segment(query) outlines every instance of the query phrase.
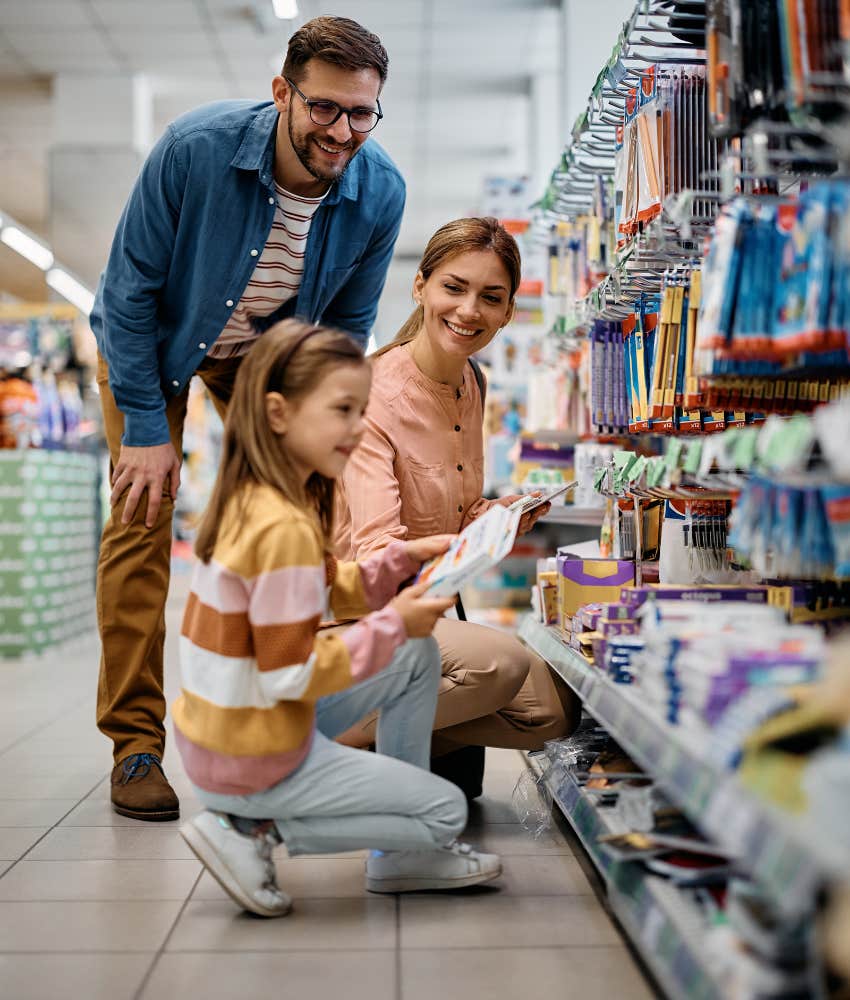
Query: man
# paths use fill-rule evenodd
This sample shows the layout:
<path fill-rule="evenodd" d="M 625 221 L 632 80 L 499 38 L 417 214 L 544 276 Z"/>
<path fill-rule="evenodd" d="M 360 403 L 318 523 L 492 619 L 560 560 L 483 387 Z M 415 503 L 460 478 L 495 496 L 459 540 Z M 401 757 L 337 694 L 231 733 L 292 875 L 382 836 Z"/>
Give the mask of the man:
<path fill-rule="evenodd" d="M 97 711 L 98 726 L 114 743 L 111 801 L 116 812 L 139 819 L 176 820 L 180 804 L 162 769 L 165 705 L 163 690 L 164 610 L 168 587 L 173 503 L 179 486 L 182 433 L 190 378 L 198 372 L 220 413 L 224 413 L 241 359 L 264 329 L 288 315 L 343 328 L 365 346 L 400 225 L 405 185 L 395 165 L 368 136 L 381 117 L 379 95 L 387 74 L 387 55 L 379 39 L 348 18 L 321 17 L 308 22 L 291 37 L 282 73 L 272 81 L 273 103 L 230 101 L 201 107 L 172 123 L 146 160 L 120 220 L 91 317 L 100 352 L 98 379 L 112 467 L 111 516 L 103 532 L 97 583 L 98 615 L 102 649 Z"/>

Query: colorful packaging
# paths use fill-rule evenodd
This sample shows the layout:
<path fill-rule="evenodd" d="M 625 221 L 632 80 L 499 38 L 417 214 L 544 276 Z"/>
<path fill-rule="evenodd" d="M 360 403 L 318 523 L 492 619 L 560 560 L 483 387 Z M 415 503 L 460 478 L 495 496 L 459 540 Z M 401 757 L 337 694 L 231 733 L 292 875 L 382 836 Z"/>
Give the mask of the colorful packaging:
<path fill-rule="evenodd" d="M 584 603 L 616 601 L 623 586 L 634 582 L 634 563 L 628 560 L 602 559 L 598 560 L 559 556 L 557 561 L 558 567 L 558 603 L 562 614 L 573 616 Z"/>
<path fill-rule="evenodd" d="M 831 530 L 835 564 L 835 575 L 840 578 L 850 577 L 850 485 L 830 485 L 821 488 L 826 515 Z"/>
<path fill-rule="evenodd" d="M 722 602 L 744 602 L 754 604 L 767 604 L 768 588 L 764 586 L 739 586 L 709 585 L 698 587 L 674 587 L 658 584 L 647 584 L 639 587 L 633 586 L 622 588 L 619 601 L 634 610 L 640 607 L 651 597 L 658 601 L 667 600 L 709 603 Z"/>

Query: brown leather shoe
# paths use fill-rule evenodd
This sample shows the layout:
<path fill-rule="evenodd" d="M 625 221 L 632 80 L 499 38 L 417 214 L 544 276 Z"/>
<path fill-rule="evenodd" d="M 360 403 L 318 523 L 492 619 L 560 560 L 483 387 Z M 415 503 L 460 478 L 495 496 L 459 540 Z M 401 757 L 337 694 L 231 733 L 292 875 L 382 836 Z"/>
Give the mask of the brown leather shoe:
<path fill-rule="evenodd" d="M 111 799 L 115 813 L 140 820 L 157 821 L 175 820 L 179 818 L 179 802 L 164 773 L 159 757 L 153 754 L 142 753 L 128 756 L 114 767 L 111 777 Z"/>

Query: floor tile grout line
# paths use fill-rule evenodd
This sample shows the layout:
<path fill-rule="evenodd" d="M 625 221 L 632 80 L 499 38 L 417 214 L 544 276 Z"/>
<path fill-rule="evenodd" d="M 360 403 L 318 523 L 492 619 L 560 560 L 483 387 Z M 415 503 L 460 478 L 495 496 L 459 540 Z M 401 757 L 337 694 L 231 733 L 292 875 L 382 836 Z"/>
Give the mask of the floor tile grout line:
<path fill-rule="evenodd" d="M 17 864 L 26 859 L 28 854 L 52 832 L 84 801 L 105 781 L 107 776 L 103 776 L 78 801 L 37 839 L 18 859 L 14 860 L 12 864 L 0 874 L 0 880 L 6 876 Z M 84 859 L 70 859 L 78 861 Z"/>
<path fill-rule="evenodd" d="M 34 728 L 0 750 L 0 758 L 20 744 L 43 729 L 47 728 L 55 722 L 65 717 L 76 709 L 82 706 L 90 699 L 90 695 L 81 696 L 81 698 L 69 708 L 65 708 L 48 721 L 42 722 Z"/>
<path fill-rule="evenodd" d="M 155 953 L 148 969 L 143 977 L 139 986 L 133 995 L 133 1000 L 141 1000 L 142 994 L 151 978 L 155 969 L 175 931 L 177 925 L 182 918 L 206 869 L 202 866 L 189 892 L 183 902 L 159 949 Z"/>

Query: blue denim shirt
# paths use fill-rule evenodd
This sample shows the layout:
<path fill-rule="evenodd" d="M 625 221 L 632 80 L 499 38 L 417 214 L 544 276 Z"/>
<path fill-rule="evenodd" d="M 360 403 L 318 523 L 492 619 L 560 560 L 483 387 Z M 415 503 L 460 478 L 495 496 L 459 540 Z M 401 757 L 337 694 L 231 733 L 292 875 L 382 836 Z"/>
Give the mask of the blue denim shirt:
<path fill-rule="evenodd" d="M 91 318 L 92 329 L 108 366 L 110 386 L 125 420 L 124 444 L 132 446 L 157 445 L 170 441 L 165 412 L 167 397 L 182 391 L 226 324 L 247 285 L 275 218 L 273 172 L 278 113 L 273 104 L 227 101 L 201 107 L 172 122 L 145 161 L 118 224 L 106 269 L 101 277 Z M 305 265 L 298 295 L 274 314 L 265 325 L 292 314 L 311 322 L 321 322 L 349 331 L 364 347 L 368 338 L 401 222 L 405 196 L 404 180 L 391 160 L 372 138 L 362 146 L 340 181 L 335 183 L 314 215 L 306 248 Z"/>

